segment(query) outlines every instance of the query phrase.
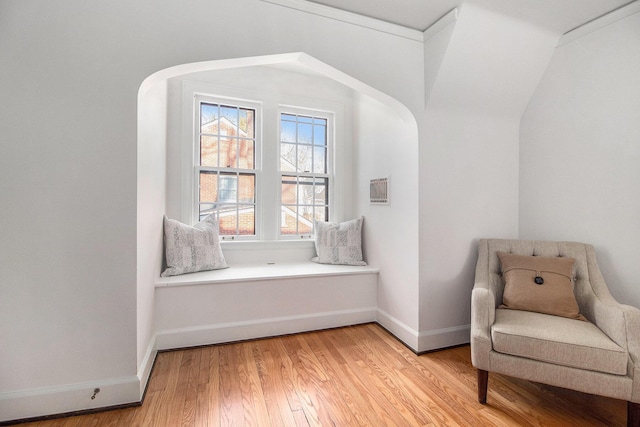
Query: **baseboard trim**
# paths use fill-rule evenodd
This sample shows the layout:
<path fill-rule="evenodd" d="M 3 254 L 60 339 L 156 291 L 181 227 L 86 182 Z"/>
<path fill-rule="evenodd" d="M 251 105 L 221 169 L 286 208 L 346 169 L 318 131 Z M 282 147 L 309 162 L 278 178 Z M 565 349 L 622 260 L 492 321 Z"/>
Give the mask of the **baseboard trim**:
<path fill-rule="evenodd" d="M 140 388 L 140 379 L 136 376 L 103 380 L 59 386 L 4 393 L 0 394 L 0 425 L 8 425 L 16 422 L 25 420 L 38 418 L 42 419 L 53 414 L 74 414 L 78 412 L 85 413 L 89 411 L 103 411 L 109 408 L 118 408 L 139 405 L 141 401 Z M 98 387 L 100 389 L 93 400 L 94 391 Z"/>
<path fill-rule="evenodd" d="M 378 309 L 377 312 L 377 322 L 399 340 L 414 352 L 418 352 L 419 344 L 418 339 L 419 335 L 418 331 L 414 330 L 404 323 L 382 310 Z"/>
<path fill-rule="evenodd" d="M 139 380 L 140 386 L 140 400 L 141 402 L 144 398 L 148 384 L 158 351 L 157 346 L 157 335 L 154 334 L 147 348 L 147 350 L 138 368 L 137 376 Z"/>
<path fill-rule="evenodd" d="M 418 354 L 426 352 L 448 348 L 470 343 L 470 325 L 465 325 L 422 332 L 418 332 L 382 310 L 377 310 L 377 322 L 403 343 L 410 349 Z"/>
<path fill-rule="evenodd" d="M 64 413 L 59 413 L 15 420 L 4 421 L 0 421 L 0 426 L 11 426 L 20 424 L 40 422 L 43 421 L 48 421 L 62 418 L 106 412 L 115 410 L 126 409 L 141 406 L 142 401 L 107 407 L 103 407 L 73 411 Z"/>
<path fill-rule="evenodd" d="M 470 343 L 470 325 L 463 325 L 454 327 L 439 329 L 431 331 L 421 332 L 418 337 L 419 343 L 419 353 L 452 347 Z"/>
<path fill-rule="evenodd" d="M 159 351 L 246 340 L 269 337 L 316 330 L 327 329 L 376 321 L 376 307 L 316 313 L 305 315 L 280 317 L 216 324 L 159 331 L 156 336 L 156 344 Z"/>
<path fill-rule="evenodd" d="M 0 426 L 4 426 L 62 418 L 139 406 L 143 403 L 146 389 L 154 367 L 157 354 L 156 335 L 151 341 L 140 365 L 136 376 L 117 379 L 99 381 L 23 391 L 12 393 L 0 393 Z M 97 387 L 101 391 L 95 395 L 95 399 L 90 399 Z"/>

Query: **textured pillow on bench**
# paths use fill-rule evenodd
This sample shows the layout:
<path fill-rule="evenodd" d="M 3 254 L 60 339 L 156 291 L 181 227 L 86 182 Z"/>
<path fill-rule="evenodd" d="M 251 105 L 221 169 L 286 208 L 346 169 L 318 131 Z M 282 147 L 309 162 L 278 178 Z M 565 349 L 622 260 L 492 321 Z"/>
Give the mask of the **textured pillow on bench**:
<path fill-rule="evenodd" d="M 167 267 L 161 275 L 163 277 L 178 275 L 195 272 L 228 268 L 220 246 L 218 231 L 218 223 L 215 216 L 211 214 L 193 226 L 188 225 L 164 216 L 164 230 L 165 252 Z"/>
<path fill-rule="evenodd" d="M 336 223 L 317 221 L 315 223 L 315 230 L 316 238 L 315 242 L 317 257 L 312 258 L 312 261 L 324 264 L 359 265 L 362 266 L 367 265 L 362 256 L 362 227 L 364 218 L 362 217 L 353 220 L 340 223 Z"/>

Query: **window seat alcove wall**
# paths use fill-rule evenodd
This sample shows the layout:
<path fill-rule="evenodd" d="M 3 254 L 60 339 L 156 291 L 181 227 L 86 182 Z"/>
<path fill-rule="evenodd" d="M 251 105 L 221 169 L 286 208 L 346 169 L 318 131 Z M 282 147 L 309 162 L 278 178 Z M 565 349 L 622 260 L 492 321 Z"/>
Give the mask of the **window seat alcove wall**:
<path fill-rule="evenodd" d="M 156 73 L 146 90 L 152 102 L 155 126 L 166 119 L 166 134 L 140 135 L 142 143 L 139 159 L 159 148 L 159 137 L 166 141 L 165 154 L 154 153 L 151 157 L 165 162 L 156 164 L 153 179 L 166 184 L 155 189 L 157 197 L 153 201 L 145 191 L 139 191 L 139 197 L 148 198 L 157 211 L 151 221 L 141 225 L 147 240 L 141 241 L 139 256 L 149 267 L 141 284 L 153 282 L 153 292 L 152 321 L 148 330 L 152 339 L 148 354 L 161 350 L 234 341 L 377 321 L 409 345 L 417 343 L 417 237 L 412 231 L 417 227 L 417 156 L 406 155 L 417 149 L 417 125 L 408 110 L 396 101 L 307 55 L 298 53 L 188 64 Z M 209 278 L 193 283 L 188 276 L 172 281 L 157 278 L 162 258 L 161 213 L 185 221 L 184 185 L 181 181 L 184 155 L 184 111 L 180 107 L 183 82 L 221 91 L 218 95 L 262 93 L 279 93 L 290 98 L 307 96 L 339 104 L 344 112 L 344 121 L 338 131 L 335 163 L 343 170 L 335 196 L 337 216 L 331 220 L 340 221 L 364 215 L 363 250 L 370 267 L 322 266 L 308 262 L 315 252 L 312 241 L 248 242 L 223 242 L 222 247 L 230 267 L 223 272 L 207 272 Z M 368 202 L 369 178 L 394 176 L 396 199 L 391 206 L 370 206 Z M 268 270 L 280 269 L 283 273 L 270 278 Z M 389 137 L 400 139 L 401 144 L 389 144 Z M 413 246 L 416 250 L 403 253 L 399 249 Z M 157 107 L 157 101 L 165 103 L 166 109 Z M 228 282 L 215 277 L 232 277 Z M 146 205 L 145 211 L 151 216 L 152 210 Z M 266 265 L 266 261 L 275 261 L 275 265 Z"/>

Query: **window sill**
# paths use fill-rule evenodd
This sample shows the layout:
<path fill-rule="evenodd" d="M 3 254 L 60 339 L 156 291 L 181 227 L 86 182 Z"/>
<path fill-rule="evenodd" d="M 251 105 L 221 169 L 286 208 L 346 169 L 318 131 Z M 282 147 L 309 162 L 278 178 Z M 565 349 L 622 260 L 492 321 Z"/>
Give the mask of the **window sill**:
<path fill-rule="evenodd" d="M 304 239 L 294 239 L 272 240 L 225 240 L 221 239 L 220 242 L 223 251 L 234 251 L 238 250 L 242 251 L 247 250 L 275 250 L 286 249 L 315 248 L 315 239 L 306 238 Z"/>
<path fill-rule="evenodd" d="M 201 285 L 247 281 L 259 281 L 283 279 L 314 277 L 341 276 L 359 274 L 378 274 L 380 268 L 369 266 L 329 265 L 316 263 L 309 261 L 301 262 L 282 262 L 258 264 L 251 264 L 232 266 L 227 269 L 192 273 L 176 276 L 159 278 L 156 282 L 156 288 Z"/>

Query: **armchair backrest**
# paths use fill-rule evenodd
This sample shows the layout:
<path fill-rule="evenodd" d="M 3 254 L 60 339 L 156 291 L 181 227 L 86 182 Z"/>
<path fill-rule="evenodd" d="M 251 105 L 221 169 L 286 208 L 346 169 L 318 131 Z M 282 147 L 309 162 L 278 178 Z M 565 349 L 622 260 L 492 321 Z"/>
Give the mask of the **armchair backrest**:
<path fill-rule="evenodd" d="M 594 249 L 592 245 L 575 242 L 566 242 L 500 239 L 482 239 L 479 244 L 478 263 L 476 269 L 476 278 L 484 277 L 490 290 L 494 292 L 496 308 L 501 304 L 504 287 L 504 283 L 501 276 L 501 267 L 497 252 L 508 252 L 524 256 L 568 257 L 576 259 L 574 275 L 575 279 L 575 286 L 574 291 L 581 313 L 590 321 L 598 326 L 617 343 L 626 343 L 626 336 L 620 331 L 607 326 L 615 323 L 610 321 L 614 317 L 623 316 L 607 287 L 597 263 Z"/>

